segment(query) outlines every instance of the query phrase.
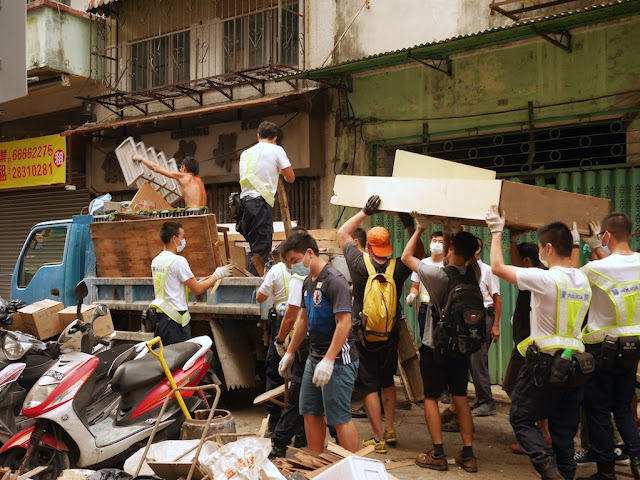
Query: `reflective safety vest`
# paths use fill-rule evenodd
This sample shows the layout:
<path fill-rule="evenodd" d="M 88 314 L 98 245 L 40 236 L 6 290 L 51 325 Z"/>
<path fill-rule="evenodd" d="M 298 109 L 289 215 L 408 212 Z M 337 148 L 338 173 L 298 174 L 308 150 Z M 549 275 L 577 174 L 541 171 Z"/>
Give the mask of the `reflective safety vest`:
<path fill-rule="evenodd" d="M 155 299 L 152 301 L 151 306 L 163 312 L 170 318 L 182 326 L 186 326 L 189 322 L 191 317 L 188 311 L 181 315 L 174 306 L 170 305 L 165 299 L 165 287 L 167 275 L 170 267 L 177 259 L 177 255 L 168 258 L 163 262 L 154 258 L 152 265 L 152 270 L 154 286 Z M 185 285 L 185 297 L 188 301 L 188 289 Z"/>
<path fill-rule="evenodd" d="M 244 152 L 244 159 L 240 173 L 240 184 L 243 189 L 249 184 L 256 190 L 271 207 L 273 207 L 275 199 L 274 195 L 260 179 L 255 174 L 258 161 L 261 154 L 264 149 L 264 145 L 258 149 L 249 149 Z"/>
<path fill-rule="evenodd" d="M 602 290 L 608 297 L 611 301 L 615 311 L 615 324 L 601 329 L 590 332 L 587 325 L 583 330 L 583 341 L 590 344 L 602 342 L 607 334 L 613 335 L 618 337 L 631 336 L 640 336 L 640 309 L 638 309 L 638 304 L 640 288 L 640 274 L 636 280 L 622 283 L 618 283 L 587 265 L 586 271 L 586 275 L 593 285 Z"/>
<path fill-rule="evenodd" d="M 535 338 L 529 337 L 518 344 L 517 349 L 525 357 L 527 348 L 534 341 L 541 351 L 564 349 L 569 348 L 580 353 L 585 351 L 584 345 L 580 338 L 582 323 L 590 305 L 591 297 L 591 289 L 588 281 L 585 277 L 586 288 L 582 289 L 570 288 L 568 284 L 568 279 L 563 271 L 555 270 L 562 275 L 560 279 L 554 276 L 557 289 L 556 320 L 556 334 Z M 582 271 L 576 270 L 582 275 Z"/>
<path fill-rule="evenodd" d="M 284 284 L 285 296 L 284 298 L 274 299 L 274 305 L 279 314 L 283 314 L 286 307 L 289 295 L 289 282 L 291 278 L 292 274 L 289 273 L 284 263 L 282 261 L 278 264 L 281 268 Z"/>
<path fill-rule="evenodd" d="M 427 291 L 422 282 L 420 282 L 419 287 L 419 296 L 421 303 L 428 303 L 430 299 L 429 293 Z"/>

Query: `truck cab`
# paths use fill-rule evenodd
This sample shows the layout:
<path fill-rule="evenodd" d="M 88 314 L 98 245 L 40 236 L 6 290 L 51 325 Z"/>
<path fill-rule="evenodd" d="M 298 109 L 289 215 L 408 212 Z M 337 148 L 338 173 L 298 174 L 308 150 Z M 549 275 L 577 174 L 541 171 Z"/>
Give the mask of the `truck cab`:
<path fill-rule="evenodd" d="M 92 215 L 78 215 L 71 219 L 43 222 L 36 225 L 32 228 L 22 248 L 15 267 L 11 285 L 11 299 L 21 299 L 28 304 L 47 298 L 62 302 L 66 306 L 74 305 L 76 301 L 74 291 L 75 285 L 86 276 L 90 276 L 95 270 L 95 258 L 88 225 L 94 220 Z"/>

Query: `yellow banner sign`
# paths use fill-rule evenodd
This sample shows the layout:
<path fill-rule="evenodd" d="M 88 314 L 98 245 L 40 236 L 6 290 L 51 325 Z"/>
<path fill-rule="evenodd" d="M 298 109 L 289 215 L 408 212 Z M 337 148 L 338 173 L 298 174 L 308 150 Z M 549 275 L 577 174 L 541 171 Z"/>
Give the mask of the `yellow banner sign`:
<path fill-rule="evenodd" d="M 29 187 L 65 183 L 67 166 L 66 138 L 60 135 L 51 135 L 0 143 L 0 189 Z"/>

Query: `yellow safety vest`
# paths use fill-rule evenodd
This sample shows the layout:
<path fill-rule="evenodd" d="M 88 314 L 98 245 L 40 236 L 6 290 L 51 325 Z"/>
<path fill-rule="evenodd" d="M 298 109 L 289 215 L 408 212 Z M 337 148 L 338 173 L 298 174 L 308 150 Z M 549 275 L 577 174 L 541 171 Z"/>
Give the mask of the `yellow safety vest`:
<path fill-rule="evenodd" d="M 583 342 L 579 338 L 583 320 L 588 310 L 591 299 L 591 289 L 588 281 L 585 277 L 586 287 L 583 289 L 569 288 L 567 276 L 561 271 L 562 280 L 553 277 L 557 287 L 556 334 L 535 338 L 529 337 L 518 344 L 517 349 L 525 357 L 527 348 L 534 341 L 541 351 L 553 350 L 570 348 L 575 351 L 581 353 L 585 350 Z"/>
<path fill-rule="evenodd" d="M 258 160 L 264 148 L 264 146 L 255 150 L 251 149 L 244 151 L 244 160 L 240 174 L 240 184 L 243 189 L 249 184 L 256 190 L 271 207 L 273 207 L 275 199 L 274 195 L 266 186 L 255 174 Z"/>
<path fill-rule="evenodd" d="M 172 258 L 166 259 L 163 263 L 155 258 L 152 262 L 152 270 L 154 285 L 155 298 L 151 304 L 151 306 L 162 311 L 170 318 L 182 326 L 186 326 L 189 322 L 191 317 L 188 311 L 181 315 L 176 308 L 169 304 L 165 299 L 165 288 L 166 280 L 170 267 L 177 258 L 177 254 Z M 188 289 L 185 285 L 185 297 L 188 301 Z"/>
<path fill-rule="evenodd" d="M 430 297 L 426 289 L 422 283 L 423 282 L 419 282 L 419 296 L 421 303 L 428 303 L 430 299 Z"/>
<path fill-rule="evenodd" d="M 638 309 L 638 303 L 640 288 L 640 276 L 634 281 L 619 283 L 606 276 L 587 265 L 586 275 L 593 285 L 602 290 L 612 302 L 615 312 L 616 324 L 595 331 L 589 332 L 587 324 L 583 330 L 583 338 L 585 343 L 592 344 L 602 342 L 607 334 L 611 334 L 618 337 L 631 336 L 640 336 L 640 309 Z"/>
<path fill-rule="evenodd" d="M 289 282 L 291 278 L 291 274 L 288 271 L 284 263 L 281 262 L 277 265 L 280 265 L 283 277 L 285 294 L 285 298 L 274 299 L 274 304 L 275 308 L 279 311 L 281 307 L 286 307 L 289 295 Z"/>

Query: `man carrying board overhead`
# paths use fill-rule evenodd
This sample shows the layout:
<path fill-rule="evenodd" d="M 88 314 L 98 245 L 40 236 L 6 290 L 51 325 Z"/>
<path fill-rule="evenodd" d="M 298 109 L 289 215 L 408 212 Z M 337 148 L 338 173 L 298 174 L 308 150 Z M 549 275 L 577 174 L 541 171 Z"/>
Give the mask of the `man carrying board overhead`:
<path fill-rule="evenodd" d="M 155 163 L 140 155 L 133 155 L 132 160 L 141 162 L 151 170 L 164 176 L 175 179 L 179 182 L 182 192 L 186 208 L 199 208 L 207 205 L 207 200 L 206 193 L 203 182 L 198 176 L 199 166 L 198 162 L 194 157 L 190 156 L 185 157 L 178 171 L 173 171 L 167 170 Z"/>

